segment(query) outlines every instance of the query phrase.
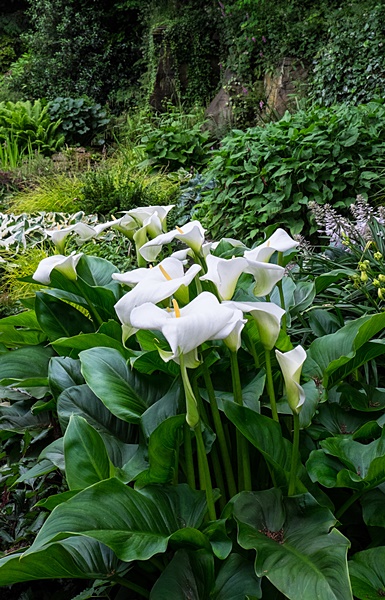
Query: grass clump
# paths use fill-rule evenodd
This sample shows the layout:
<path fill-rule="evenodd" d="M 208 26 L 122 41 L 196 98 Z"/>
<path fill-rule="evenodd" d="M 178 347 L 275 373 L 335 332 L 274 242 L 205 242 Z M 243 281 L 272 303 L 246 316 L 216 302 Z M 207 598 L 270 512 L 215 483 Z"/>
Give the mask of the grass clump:
<path fill-rule="evenodd" d="M 55 176 L 51 176 L 39 178 L 38 185 L 34 188 L 15 194 L 10 201 L 10 209 L 15 213 L 33 213 L 41 211 L 54 212 L 74 213 L 81 209 L 82 201 L 82 183 L 79 175 L 57 174 Z"/>

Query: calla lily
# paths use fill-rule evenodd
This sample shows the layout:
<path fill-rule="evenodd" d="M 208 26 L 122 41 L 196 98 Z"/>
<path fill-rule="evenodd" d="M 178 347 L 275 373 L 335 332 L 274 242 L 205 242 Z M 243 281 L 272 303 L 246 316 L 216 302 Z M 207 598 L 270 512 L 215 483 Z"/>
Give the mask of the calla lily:
<path fill-rule="evenodd" d="M 299 383 L 303 364 L 307 357 L 306 352 L 301 346 L 298 346 L 290 351 L 285 353 L 275 350 L 277 360 L 281 368 L 285 382 L 286 394 L 289 405 L 294 414 L 299 414 L 300 411 L 305 400 L 305 394 L 303 389 Z"/>
<path fill-rule="evenodd" d="M 185 274 L 181 261 L 170 257 L 163 261 L 156 267 L 149 269 L 141 268 L 122 275 L 116 274 L 113 275 L 114 279 L 130 285 L 135 285 L 134 289 L 127 293 L 116 303 L 115 308 L 117 314 L 123 325 L 123 335 L 124 341 L 138 329 L 131 322 L 131 313 L 137 307 L 145 303 L 152 302 L 155 304 L 168 298 L 174 294 L 183 286 L 188 286 L 201 269 L 200 265 L 192 265 Z"/>
<path fill-rule="evenodd" d="M 76 254 L 72 253 L 70 256 L 56 255 L 43 259 L 40 263 L 32 277 L 37 282 L 47 285 L 49 285 L 51 278 L 51 273 L 53 269 L 56 269 L 66 276 L 69 280 L 76 281 L 77 277 L 76 268 L 78 262 L 83 254 Z"/>
<path fill-rule="evenodd" d="M 77 243 L 82 243 L 99 236 L 103 231 L 112 225 L 115 221 L 110 221 L 108 222 L 99 224 L 94 227 L 82 222 L 78 222 L 65 228 L 49 230 L 45 231 L 51 238 L 59 252 L 63 252 L 65 247 L 65 240 L 71 233 L 75 234 Z"/>
<path fill-rule="evenodd" d="M 169 312 L 149 303 L 134 309 L 131 314 L 131 324 L 138 329 L 150 329 L 160 330 L 167 340 L 172 350 L 167 355 L 161 354 L 166 362 L 172 359 L 178 362 L 180 354 L 190 357 L 188 366 L 198 366 L 197 349 L 204 341 L 227 338 L 243 319 L 243 313 L 239 310 L 227 307 L 220 303 L 214 295 L 208 292 L 203 292 L 183 308 Z"/>
<path fill-rule="evenodd" d="M 274 346 L 278 338 L 280 332 L 281 320 L 285 312 L 282 308 L 271 302 L 224 302 L 223 304 L 232 308 L 241 310 L 245 313 L 250 313 L 255 321 L 257 325 L 261 342 L 265 349 L 270 351 Z"/>
<path fill-rule="evenodd" d="M 204 235 L 205 231 L 199 221 L 193 221 L 183 225 L 183 228 L 177 228 L 167 233 L 158 236 L 141 247 L 139 251 L 142 256 L 149 262 L 154 261 L 160 252 L 163 245 L 167 244 L 176 239 L 180 240 L 190 247 L 196 254 L 200 254 L 204 240 Z"/>
<path fill-rule="evenodd" d="M 161 228 L 164 232 L 167 216 L 170 211 L 175 205 L 169 205 L 165 206 L 156 206 L 140 207 L 127 211 L 123 212 L 131 217 L 140 225 L 144 225 L 145 221 L 147 221 L 154 215 L 156 215 L 159 221 Z"/>
<path fill-rule="evenodd" d="M 244 253 L 245 258 L 255 261 L 264 262 L 268 262 L 274 252 L 284 252 L 298 246 L 299 242 L 297 242 L 292 238 L 282 229 L 278 228 L 269 239 L 255 248 Z"/>
<path fill-rule="evenodd" d="M 248 266 L 248 261 L 242 257 L 234 258 L 229 260 L 217 257 L 209 254 L 206 259 L 207 269 L 207 273 L 199 278 L 202 280 L 208 280 L 214 283 L 222 300 L 230 300 L 234 293 L 237 282 L 241 274 L 245 271 Z"/>
<path fill-rule="evenodd" d="M 253 275 L 256 282 L 253 292 L 256 297 L 265 296 L 271 292 L 273 288 L 284 276 L 284 268 L 278 265 L 267 263 L 265 262 L 253 261 L 247 258 L 247 265 L 245 272 Z"/>

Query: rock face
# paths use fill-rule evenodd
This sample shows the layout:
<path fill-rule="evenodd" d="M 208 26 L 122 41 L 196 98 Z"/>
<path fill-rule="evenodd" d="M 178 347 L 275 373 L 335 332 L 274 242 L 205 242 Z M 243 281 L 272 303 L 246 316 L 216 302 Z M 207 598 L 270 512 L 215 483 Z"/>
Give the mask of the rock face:
<path fill-rule="evenodd" d="M 283 116 L 286 110 L 290 110 L 293 106 L 295 102 L 294 96 L 301 94 L 301 88 L 304 84 L 308 74 L 308 69 L 304 67 L 295 58 L 285 57 L 281 66 L 272 74 L 266 73 L 264 80 L 264 85 L 267 102 L 267 112 L 274 112 L 279 116 Z"/>
<path fill-rule="evenodd" d="M 166 27 L 161 26 L 153 30 L 154 44 L 160 48 L 160 52 L 155 79 L 153 90 L 150 99 L 150 105 L 157 111 L 162 112 L 167 101 L 175 101 L 177 97 L 175 86 L 175 82 L 178 78 L 178 74 L 171 50 L 163 42 L 163 38 Z"/>

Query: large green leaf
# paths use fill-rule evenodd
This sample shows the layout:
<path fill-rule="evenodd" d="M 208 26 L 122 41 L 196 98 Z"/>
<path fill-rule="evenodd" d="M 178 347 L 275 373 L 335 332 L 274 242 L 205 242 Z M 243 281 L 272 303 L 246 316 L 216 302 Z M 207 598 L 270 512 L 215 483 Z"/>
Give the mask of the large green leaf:
<path fill-rule="evenodd" d="M 6 346 L 10 348 L 33 345 L 37 345 L 46 340 L 47 336 L 42 330 L 37 320 L 35 311 L 29 310 L 7 317 L 3 317 L 0 321 L 0 341 Z"/>
<path fill-rule="evenodd" d="M 79 335 L 75 335 L 71 337 L 65 337 L 56 339 L 52 344 L 55 350 L 61 355 L 69 356 L 72 358 L 76 359 L 81 351 L 96 347 L 107 347 L 116 349 L 121 353 L 123 357 L 129 358 L 133 353 L 124 348 L 123 344 L 111 337 L 101 333 L 84 333 Z"/>
<path fill-rule="evenodd" d="M 57 407 L 59 419 L 61 425 L 64 431 L 68 425 L 71 415 L 78 415 L 84 418 L 101 436 L 106 446 L 110 459 L 115 466 L 122 467 L 132 456 L 132 452 L 138 448 L 130 443 L 136 441 L 130 424 L 114 416 L 93 393 L 86 384 L 67 389 L 59 396 Z"/>
<path fill-rule="evenodd" d="M 385 597 L 385 572 L 384 568 L 385 560 L 385 547 L 378 547 L 360 552 L 354 555 L 349 564 L 350 577 L 354 595 L 358 600 L 377 600 L 382 597 Z"/>
<path fill-rule="evenodd" d="M 148 486 L 139 491 L 125 485 L 116 479 L 109 479 L 91 486 L 64 503 L 55 508 L 44 524 L 28 553 L 36 552 L 51 542 L 75 535 L 95 539 L 111 548 L 121 560 L 127 561 L 138 560 L 146 560 L 159 553 L 165 552 L 170 538 L 180 543 L 190 542 L 193 546 L 210 547 L 207 538 L 197 530 L 201 525 L 206 512 L 205 492 L 191 490 L 186 484 L 175 486 Z"/>
<path fill-rule="evenodd" d="M 51 427 L 51 423 L 47 413 L 41 413 L 33 415 L 31 411 L 31 405 L 30 401 L 19 401 L 8 406 L 3 404 L 0 408 L 0 431 L 11 431 L 15 433 L 23 433 L 26 431 L 42 431 Z"/>
<path fill-rule="evenodd" d="M 57 357 L 53 357 L 50 362 L 48 372 L 48 376 L 50 388 L 52 394 L 56 400 L 63 391 L 73 386 L 84 384 L 84 379 L 81 373 L 80 366 L 80 361 L 69 358 Z"/>
<path fill-rule="evenodd" d="M 102 439 L 98 432 L 81 416 L 72 415 L 64 436 L 64 446 L 65 468 L 66 479 L 70 490 L 83 489 L 105 479 L 109 478 L 111 474 L 111 465 L 106 448 Z"/>
<path fill-rule="evenodd" d="M 185 414 L 170 417 L 165 420 L 154 430 L 150 436 L 148 444 L 148 451 L 149 469 L 140 475 L 136 481 L 136 485 L 145 485 L 151 483 L 171 483 L 178 468 L 177 461 L 177 452 L 182 439 L 182 428 L 185 421 Z"/>
<path fill-rule="evenodd" d="M 204 550 L 192 551 L 178 550 L 151 590 L 150 600 L 186 600 L 201 600 L 205 599 L 220 600 L 245 600 L 245 597 L 261 598 L 260 580 L 255 576 L 252 563 L 237 554 L 232 554 L 223 564 L 215 580 L 213 555 Z"/>
<path fill-rule="evenodd" d="M 360 490 L 370 490 L 385 481 L 385 428 L 380 438 L 368 444 L 360 443 L 347 436 L 328 438 L 320 443 L 322 449 L 312 452 L 307 463 L 307 469 L 313 481 L 317 481 L 326 487 L 345 487 Z"/>
<path fill-rule="evenodd" d="M 363 356 L 358 357 L 356 362 L 353 361 L 357 353 L 366 343 L 385 327 L 385 313 L 380 313 L 369 316 L 364 316 L 348 323 L 337 332 L 317 339 L 312 343 L 308 351 L 308 358 L 304 366 L 303 373 L 308 376 L 313 377 L 317 377 L 323 379 L 324 386 L 327 387 L 328 382 L 332 385 L 334 380 L 328 381 L 337 370 L 340 370 L 339 378 L 342 373 L 345 375 L 355 368 L 357 368 L 357 360 L 360 365 L 371 356 L 374 351 L 374 347 L 363 351 Z M 376 350 L 384 352 L 380 344 Z"/>
<path fill-rule="evenodd" d="M 51 342 L 59 338 L 66 337 L 70 337 L 79 334 L 80 332 L 89 333 L 94 331 L 94 327 L 91 321 L 81 312 L 69 304 L 51 296 L 43 292 L 36 292 L 35 307 L 37 318 L 42 329 L 46 334 Z"/>
<path fill-rule="evenodd" d="M 256 551 L 255 569 L 258 576 L 265 576 L 287 597 L 292 600 L 314 600 L 318 598 L 328 600 L 352 600 L 352 596 L 348 574 L 346 557 L 349 541 L 334 527 L 336 520 L 328 509 L 320 506 L 310 494 L 287 498 L 283 498 L 280 490 L 274 489 L 261 492 L 243 492 L 235 499 L 233 513 L 238 525 L 238 542 L 244 549 L 252 549 Z"/>
<path fill-rule="evenodd" d="M 48 364 L 53 352 L 50 347 L 36 346 L 31 346 L 10 351 L 0 355 L 0 369 L 1 379 L 9 378 L 22 380 L 28 377 L 46 377 L 48 370 Z"/>
<path fill-rule="evenodd" d="M 82 367 L 82 373 L 87 383 L 91 389 L 112 413 L 119 418 L 134 423 L 138 422 L 141 416 L 146 409 L 163 395 L 164 384 L 158 384 L 131 371 L 123 357 L 117 350 L 110 348 L 93 348 L 79 353 Z"/>
<path fill-rule="evenodd" d="M 44 549 L 30 554 L 20 553 L 10 555 L 0 559 L 0 586 L 5 586 L 25 581 L 48 579 L 75 578 L 85 579 L 90 578 L 99 578 L 108 579 L 113 574 L 123 576 L 128 569 L 128 565 L 119 560 L 110 549 L 97 541 L 90 538 L 78 538 L 74 537 L 50 545 Z"/>
<path fill-rule="evenodd" d="M 363 519 L 366 525 L 373 527 L 385 527 L 385 482 L 376 488 L 364 494 L 360 499 L 362 509 Z"/>

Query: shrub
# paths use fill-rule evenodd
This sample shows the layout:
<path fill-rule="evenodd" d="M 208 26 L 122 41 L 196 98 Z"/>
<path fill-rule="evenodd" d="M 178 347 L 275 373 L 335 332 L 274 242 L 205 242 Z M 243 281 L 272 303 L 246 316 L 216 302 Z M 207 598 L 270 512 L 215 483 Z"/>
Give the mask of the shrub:
<path fill-rule="evenodd" d="M 110 120 L 107 116 L 107 111 L 88 97 L 85 96 L 80 98 L 60 97 L 55 98 L 48 106 L 49 113 L 53 121 L 57 120 L 61 121 L 60 127 L 65 136 L 67 144 L 72 145 L 80 144 L 83 145 L 88 145 L 93 142 L 99 144 L 104 144 L 103 131 Z"/>
<path fill-rule="evenodd" d="M 150 174 L 148 169 L 127 168 L 127 164 L 123 161 L 110 161 L 93 170 L 88 171 L 83 175 L 81 193 L 82 199 L 82 209 L 87 213 L 95 213 L 107 215 L 120 210 L 129 210 L 140 205 L 166 205 L 172 203 L 178 191 L 178 184 L 168 178 L 163 174 Z"/>
<path fill-rule="evenodd" d="M 208 157 L 207 153 L 210 146 L 208 131 L 202 131 L 202 119 L 197 111 L 193 111 L 188 114 L 169 105 L 168 112 L 154 117 L 153 122 L 150 121 L 144 124 L 142 129 L 141 144 L 148 158 L 146 164 L 158 167 L 164 167 L 171 171 L 176 171 L 179 167 L 201 169 L 206 163 Z"/>
<path fill-rule="evenodd" d="M 223 140 L 219 149 L 212 152 L 207 174 L 208 180 L 215 179 L 217 184 L 213 190 L 206 193 L 198 211 L 198 215 L 214 236 L 229 235 L 242 235 L 246 239 L 254 239 L 263 226 L 277 220 L 296 234 L 303 230 L 313 232 L 315 228 L 309 220 L 307 206 L 310 199 L 322 204 L 327 202 L 336 207 L 347 207 L 360 192 L 366 195 L 381 191 L 385 182 L 382 170 L 383 163 L 385 120 L 385 109 L 383 103 L 379 101 L 357 107 L 344 105 L 327 108 L 311 108 L 292 115 L 288 113 L 278 122 L 267 124 L 265 128 L 251 128 L 244 132 L 236 130 Z"/>

